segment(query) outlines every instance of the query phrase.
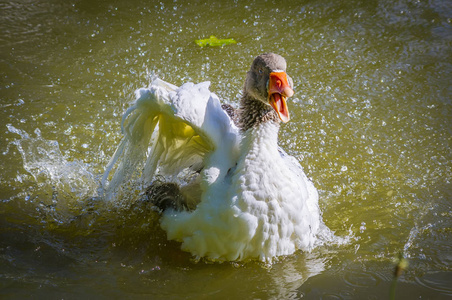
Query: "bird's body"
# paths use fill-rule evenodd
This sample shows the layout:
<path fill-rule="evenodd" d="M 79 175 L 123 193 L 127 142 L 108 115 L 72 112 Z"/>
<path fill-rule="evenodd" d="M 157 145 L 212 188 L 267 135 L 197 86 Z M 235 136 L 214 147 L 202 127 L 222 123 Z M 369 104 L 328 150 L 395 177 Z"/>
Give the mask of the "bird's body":
<path fill-rule="evenodd" d="M 239 109 L 228 113 L 223 110 L 217 97 L 208 90 L 208 83 L 186 84 L 179 88 L 159 80 L 154 81 L 148 89 L 140 89 L 137 94 L 138 98 L 135 104 L 123 118 L 129 120 L 125 128 L 126 135 L 107 169 L 105 180 L 113 165 L 122 157 L 133 157 L 133 161 L 126 163 L 122 161 L 110 183 L 111 187 L 119 185 L 126 180 L 129 170 L 135 168 L 140 160 L 146 160 L 141 177 L 151 183 L 157 173 L 172 178 L 189 173 L 190 181 L 180 189 L 182 196 L 186 192 L 186 199 L 196 199 L 194 203 L 183 204 L 184 209 L 178 209 L 176 205 L 162 205 L 161 226 L 167 233 L 169 239 L 180 241 L 183 249 L 198 257 L 205 257 L 215 261 L 257 259 L 268 262 L 278 256 L 292 254 L 298 249 L 309 250 L 314 246 L 319 228 L 323 225 L 318 206 L 318 194 L 312 183 L 308 180 L 297 160 L 286 154 L 277 144 L 280 121 L 286 122 L 290 119 L 285 99 L 293 95 L 291 80 L 285 73 L 286 66 L 283 58 L 274 54 L 267 54 L 257 57 L 248 73 Z M 229 115 L 236 117 L 236 125 Z M 146 152 L 150 144 L 150 152 Z"/>

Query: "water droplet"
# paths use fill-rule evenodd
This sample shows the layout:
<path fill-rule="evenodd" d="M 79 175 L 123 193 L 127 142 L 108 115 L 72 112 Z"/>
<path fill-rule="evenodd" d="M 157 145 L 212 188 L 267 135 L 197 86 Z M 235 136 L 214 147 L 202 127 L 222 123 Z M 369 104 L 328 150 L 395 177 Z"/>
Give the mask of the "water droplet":
<path fill-rule="evenodd" d="M 69 127 L 69 128 L 64 131 L 65 136 L 66 135 L 70 135 L 72 130 L 72 126 Z"/>
<path fill-rule="evenodd" d="M 34 134 L 35 133 L 37 137 L 41 137 L 41 132 L 39 128 L 37 128 L 34 130 Z"/>
<path fill-rule="evenodd" d="M 362 222 L 360 228 L 360 233 L 363 233 L 366 229 L 366 223 L 364 222 Z"/>

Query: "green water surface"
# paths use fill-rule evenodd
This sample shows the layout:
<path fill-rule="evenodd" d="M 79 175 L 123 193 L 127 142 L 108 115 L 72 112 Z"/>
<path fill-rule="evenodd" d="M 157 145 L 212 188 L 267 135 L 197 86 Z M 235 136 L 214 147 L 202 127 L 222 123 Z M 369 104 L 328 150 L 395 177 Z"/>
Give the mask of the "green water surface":
<path fill-rule="evenodd" d="M 395 291 L 396 299 L 448 299 L 452 294 L 452 2 L 447 0 L 303 1 L 118 1 L 0 0 L 0 298 L 5 299 L 92 299 L 389 299 L 396 258 L 400 252 L 408 259 L 409 265 L 399 278 Z M 297 158 L 319 191 L 321 208 L 326 226 L 350 241 L 344 245 L 324 245 L 308 253 L 298 252 L 269 266 L 258 263 L 216 263 L 196 262 L 174 242 L 168 242 L 158 223 L 158 215 L 141 201 L 118 207 L 106 205 L 99 190 L 101 176 L 121 137 L 120 118 L 134 98 L 134 89 L 146 86 L 153 74 L 177 85 L 188 82 L 212 81 L 211 89 L 224 101 L 236 106 L 246 72 L 255 56 L 270 51 L 283 55 L 288 63 L 288 74 L 293 78 L 295 94 L 289 104 L 292 120 L 280 128 L 280 143 L 287 152 Z M 232 38 L 238 43 L 220 47 L 200 47 L 194 42 L 213 35 L 220 39 Z"/>

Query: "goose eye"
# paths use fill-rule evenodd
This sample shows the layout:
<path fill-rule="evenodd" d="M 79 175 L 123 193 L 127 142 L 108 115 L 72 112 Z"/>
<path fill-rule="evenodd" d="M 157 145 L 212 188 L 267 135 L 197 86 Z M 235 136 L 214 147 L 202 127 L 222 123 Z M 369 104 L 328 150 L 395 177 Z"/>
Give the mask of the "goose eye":
<path fill-rule="evenodd" d="M 260 68 L 259 67 L 258 72 L 261 76 L 263 74 L 263 70 L 264 69 Z"/>

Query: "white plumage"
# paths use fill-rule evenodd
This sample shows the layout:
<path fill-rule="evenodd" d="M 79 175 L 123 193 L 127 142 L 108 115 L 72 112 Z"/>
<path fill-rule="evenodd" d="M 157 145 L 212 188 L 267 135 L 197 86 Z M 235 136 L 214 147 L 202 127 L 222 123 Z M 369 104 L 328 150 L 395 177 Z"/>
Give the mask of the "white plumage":
<path fill-rule="evenodd" d="M 277 256 L 293 254 L 297 249 L 310 250 L 315 245 L 316 236 L 323 225 L 318 206 L 318 194 L 312 183 L 308 180 L 297 160 L 287 154 L 277 146 L 279 122 L 274 119 L 253 122 L 249 125 L 236 125 L 223 109 L 217 96 L 208 90 L 209 82 L 197 84 L 188 83 L 177 87 L 158 79 L 152 82 L 149 87 L 137 90 L 137 101 L 123 116 L 123 130 L 125 136 L 107 168 L 103 181 L 105 182 L 114 165 L 119 162 L 108 188 L 111 197 L 139 166 L 143 168 L 142 177 L 144 182 L 151 183 L 157 173 L 172 179 L 190 173 L 190 180 L 185 184 L 187 192 L 195 190 L 200 194 L 190 195 L 186 198 L 197 198 L 191 210 L 164 209 L 161 218 L 161 226 L 167 233 L 169 239 L 181 242 L 182 249 L 196 256 L 218 261 L 230 261 L 254 259 L 270 262 Z M 262 103 L 256 106 L 267 108 L 274 114 L 270 105 Z M 273 97 L 270 93 L 264 94 L 265 98 Z M 241 108 L 242 118 L 247 109 Z M 285 108 L 278 104 L 283 114 Z M 184 185 L 180 190 L 184 194 Z M 285 102 L 286 95 L 282 93 Z"/>

